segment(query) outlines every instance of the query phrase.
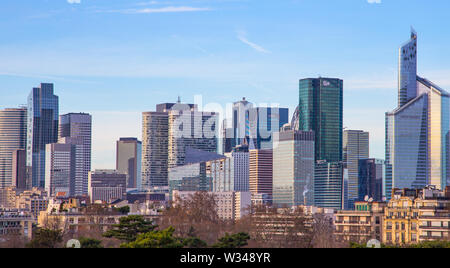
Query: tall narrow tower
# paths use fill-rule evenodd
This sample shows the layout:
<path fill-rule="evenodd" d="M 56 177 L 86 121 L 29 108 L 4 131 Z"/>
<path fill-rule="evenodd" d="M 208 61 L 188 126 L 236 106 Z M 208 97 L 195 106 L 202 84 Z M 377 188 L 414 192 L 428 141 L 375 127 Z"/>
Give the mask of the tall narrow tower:
<path fill-rule="evenodd" d="M 59 100 L 58 96 L 54 95 L 54 85 L 42 83 L 39 88 L 33 88 L 28 98 L 27 147 L 27 166 L 31 168 L 32 187 L 45 188 L 45 160 L 46 144 L 57 143 L 58 137 L 59 109 Z"/>
<path fill-rule="evenodd" d="M 417 97 L 417 83 L 416 79 L 417 75 L 417 34 L 412 28 L 411 35 L 411 39 L 406 43 L 399 49 L 399 79 L 398 77 L 399 86 L 398 97 L 399 107 L 401 107 L 407 103 L 411 100 Z"/>

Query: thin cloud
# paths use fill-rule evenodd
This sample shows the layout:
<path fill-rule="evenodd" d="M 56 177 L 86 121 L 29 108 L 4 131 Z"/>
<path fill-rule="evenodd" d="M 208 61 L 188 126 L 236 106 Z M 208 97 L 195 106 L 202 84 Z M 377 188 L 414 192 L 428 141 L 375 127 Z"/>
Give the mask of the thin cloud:
<path fill-rule="evenodd" d="M 238 32 L 238 34 L 237 38 L 243 43 L 249 46 L 258 52 L 267 54 L 270 53 L 272 53 L 268 50 L 267 50 L 261 46 L 248 40 L 245 32 Z"/>
<path fill-rule="evenodd" d="M 178 7 L 172 6 L 167 6 L 169 7 L 153 8 L 131 9 L 105 11 L 108 12 L 118 13 L 131 14 L 141 14 L 162 13 L 173 13 L 192 12 L 199 12 L 212 11 L 213 9 L 205 7 L 196 7 L 182 6 Z"/>

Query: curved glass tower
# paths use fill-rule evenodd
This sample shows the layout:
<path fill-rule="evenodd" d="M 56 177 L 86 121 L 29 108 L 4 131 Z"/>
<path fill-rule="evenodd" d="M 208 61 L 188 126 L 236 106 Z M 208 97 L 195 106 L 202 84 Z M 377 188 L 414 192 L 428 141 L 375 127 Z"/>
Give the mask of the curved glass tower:
<path fill-rule="evenodd" d="M 450 115 L 450 95 L 444 90 L 426 79 L 417 76 L 417 34 L 413 31 L 409 42 L 400 49 L 399 70 L 399 107 L 393 111 L 386 113 L 386 181 L 384 193 L 389 200 L 393 188 L 411 188 L 416 189 L 423 188 L 428 185 L 433 185 L 440 189 L 444 189 L 449 181 L 449 145 Z"/>

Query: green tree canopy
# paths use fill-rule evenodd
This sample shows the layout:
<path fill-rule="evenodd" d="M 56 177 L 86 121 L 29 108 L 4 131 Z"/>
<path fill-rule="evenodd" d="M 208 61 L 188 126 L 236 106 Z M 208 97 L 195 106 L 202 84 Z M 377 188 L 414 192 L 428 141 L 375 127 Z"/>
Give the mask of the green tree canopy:
<path fill-rule="evenodd" d="M 166 229 L 161 231 L 153 231 L 143 234 L 139 235 L 136 241 L 121 245 L 122 248 L 182 248 L 184 247 L 182 239 L 174 237 L 175 230 L 172 226 Z"/>
<path fill-rule="evenodd" d="M 97 248 L 103 248 L 102 243 L 102 241 L 95 239 L 83 237 L 82 236 L 79 240 L 81 244 L 81 248 L 86 248 L 90 249 Z"/>
<path fill-rule="evenodd" d="M 248 241 L 251 239 L 248 233 L 246 233 L 240 232 L 242 233 L 233 234 L 231 235 L 227 233 L 224 237 L 220 238 L 217 243 L 213 245 L 213 248 L 220 248 L 231 249 L 240 248 L 244 247 L 248 245 Z"/>
<path fill-rule="evenodd" d="M 57 248 L 63 240 L 63 238 L 61 230 L 39 229 L 34 232 L 33 238 L 27 245 L 28 248 Z"/>
<path fill-rule="evenodd" d="M 103 234 L 104 237 L 111 238 L 115 238 L 124 241 L 128 242 L 132 242 L 136 240 L 139 235 L 147 233 L 152 232 L 157 226 L 151 222 L 146 220 L 141 216 L 128 216 L 120 219 L 120 224 L 113 225 L 113 229 L 110 230 Z"/>

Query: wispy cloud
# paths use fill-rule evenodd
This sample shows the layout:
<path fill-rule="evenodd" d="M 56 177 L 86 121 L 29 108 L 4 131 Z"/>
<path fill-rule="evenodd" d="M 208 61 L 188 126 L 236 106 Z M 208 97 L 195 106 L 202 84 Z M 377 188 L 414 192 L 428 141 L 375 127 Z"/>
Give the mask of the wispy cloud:
<path fill-rule="evenodd" d="M 382 2 L 382 0 L 368 0 L 366 1 L 370 4 L 381 4 Z"/>
<path fill-rule="evenodd" d="M 201 7 L 179 6 L 166 6 L 168 7 L 153 8 L 149 8 L 129 9 L 116 10 L 100 11 L 97 12 L 101 12 L 121 13 L 126 14 L 141 14 L 160 13 L 171 13 L 192 12 L 201 12 L 210 11 L 214 10 L 211 8 L 205 7 Z"/>
<path fill-rule="evenodd" d="M 66 1 L 70 4 L 80 4 L 81 2 L 81 0 L 68 0 Z"/>
<path fill-rule="evenodd" d="M 246 32 L 242 31 L 240 31 L 237 33 L 237 37 L 240 41 L 249 46 L 255 50 L 261 53 L 266 53 L 264 54 L 271 53 L 270 51 L 255 43 L 248 40 Z"/>

